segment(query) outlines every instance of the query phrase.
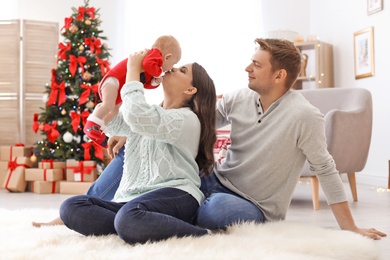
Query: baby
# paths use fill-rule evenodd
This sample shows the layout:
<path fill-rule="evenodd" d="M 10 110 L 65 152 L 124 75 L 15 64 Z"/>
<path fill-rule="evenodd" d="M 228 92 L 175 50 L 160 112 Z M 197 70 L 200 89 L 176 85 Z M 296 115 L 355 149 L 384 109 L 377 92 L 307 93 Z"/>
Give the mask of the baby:
<path fill-rule="evenodd" d="M 94 142 L 102 147 L 107 148 L 106 136 L 103 132 L 108 122 L 118 113 L 121 102 L 120 91 L 125 82 L 127 70 L 127 59 L 120 62 L 107 73 L 102 80 L 99 86 L 99 93 L 101 101 L 95 108 L 92 114 L 90 114 L 84 127 L 84 133 Z M 141 80 L 144 84 L 144 88 L 151 89 L 157 88 L 162 81 L 162 77 L 165 71 L 171 70 L 176 63 L 178 63 L 181 58 L 181 48 L 178 41 L 172 36 L 161 36 L 156 40 L 151 49 L 145 57 L 142 64 L 144 71 L 141 75 Z"/>

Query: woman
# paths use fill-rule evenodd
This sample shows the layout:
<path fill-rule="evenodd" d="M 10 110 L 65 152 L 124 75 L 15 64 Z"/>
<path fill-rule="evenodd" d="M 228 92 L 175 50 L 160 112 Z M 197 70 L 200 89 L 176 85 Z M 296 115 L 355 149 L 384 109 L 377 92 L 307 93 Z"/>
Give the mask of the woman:
<path fill-rule="evenodd" d="M 84 235 L 101 235 L 116 234 L 126 242 L 131 244 L 166 239 L 170 237 L 199 236 L 208 234 L 207 230 L 193 225 L 197 210 L 204 196 L 200 189 L 199 170 L 208 175 L 214 163 L 213 148 L 215 140 L 215 110 L 216 96 L 213 82 L 204 69 L 197 63 L 189 64 L 167 72 L 163 78 L 164 100 L 161 106 L 151 106 L 146 103 L 139 76 L 142 71 L 141 63 L 146 51 L 129 55 L 126 84 L 121 91 L 123 101 L 119 115 L 110 122 L 106 131 L 111 135 L 125 135 L 127 138 L 125 146 L 125 158 L 123 176 L 113 200 L 109 201 L 86 195 L 75 196 L 64 201 L 60 208 L 60 217 L 66 226 Z"/>

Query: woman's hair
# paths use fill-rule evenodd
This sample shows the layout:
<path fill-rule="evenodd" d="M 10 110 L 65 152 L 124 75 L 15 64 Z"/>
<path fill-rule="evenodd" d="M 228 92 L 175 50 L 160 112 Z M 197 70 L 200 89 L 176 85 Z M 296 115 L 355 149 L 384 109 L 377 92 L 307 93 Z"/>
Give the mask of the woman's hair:
<path fill-rule="evenodd" d="M 204 68 L 197 63 L 192 63 L 192 70 L 193 78 L 192 85 L 197 88 L 197 92 L 188 104 L 191 109 L 199 118 L 201 125 L 201 132 L 199 146 L 196 161 L 201 172 L 207 176 L 211 173 L 212 167 L 214 164 L 214 156 L 213 152 L 214 144 L 216 141 L 215 120 L 216 116 L 216 93 L 214 83 Z"/>
<path fill-rule="evenodd" d="M 255 39 L 255 42 L 259 44 L 261 49 L 269 52 L 271 57 L 270 62 L 274 71 L 281 69 L 285 69 L 287 72 L 286 87 L 291 88 L 295 82 L 301 70 L 301 61 L 302 57 L 299 49 L 295 46 L 293 42 L 286 40 L 276 39 Z"/>

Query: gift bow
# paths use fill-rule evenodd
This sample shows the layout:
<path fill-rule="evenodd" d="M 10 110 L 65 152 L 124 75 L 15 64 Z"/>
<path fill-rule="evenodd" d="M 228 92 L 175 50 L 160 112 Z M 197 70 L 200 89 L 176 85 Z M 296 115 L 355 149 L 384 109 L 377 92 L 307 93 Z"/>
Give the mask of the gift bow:
<path fill-rule="evenodd" d="M 91 86 L 83 84 L 80 84 L 80 87 L 83 89 L 85 89 L 81 95 L 80 96 L 79 101 L 79 105 L 81 105 L 87 102 L 90 95 L 92 90 L 95 96 L 95 102 L 97 101 L 98 85 L 99 84 L 95 84 Z"/>
<path fill-rule="evenodd" d="M 9 161 L 8 164 L 8 170 L 10 170 L 10 172 L 7 176 L 7 178 L 5 184 L 5 189 L 6 189 L 10 192 L 12 191 L 9 189 L 8 188 L 9 183 L 14 170 L 18 167 L 21 166 L 27 168 L 31 168 L 28 165 L 24 164 L 18 164 L 17 162 L 17 158 L 19 157 L 14 157 L 14 159 Z"/>
<path fill-rule="evenodd" d="M 77 133 L 77 130 L 80 124 L 81 119 L 84 126 L 87 118 L 90 114 L 88 110 L 85 110 L 80 114 L 74 111 L 72 111 L 70 112 L 70 116 L 72 120 L 72 127 L 74 132 Z"/>
<path fill-rule="evenodd" d="M 87 143 L 83 143 L 82 145 L 84 149 L 84 160 L 90 160 L 91 158 L 90 154 L 91 152 L 91 147 L 95 148 L 94 149 L 96 159 L 97 158 L 98 158 L 103 161 L 104 160 L 104 156 L 102 147 L 92 142 L 85 142 Z"/>
<path fill-rule="evenodd" d="M 69 18 L 65 18 L 64 21 L 65 25 L 61 28 L 61 30 L 65 28 L 65 29 L 69 29 L 73 21 L 73 19 L 71 15 Z"/>
<path fill-rule="evenodd" d="M 64 59 L 68 58 L 66 56 L 66 52 L 71 50 L 71 43 L 69 43 L 71 42 L 67 43 L 67 45 L 62 44 L 64 43 L 59 43 L 58 46 L 59 52 L 58 50 L 57 57 L 57 62 L 59 58 L 60 59 Z"/>
<path fill-rule="evenodd" d="M 60 135 L 59 131 L 56 129 L 57 125 L 57 122 L 55 122 L 51 125 L 49 124 L 45 124 L 44 127 L 44 132 L 48 133 L 47 134 L 47 138 L 50 142 L 54 143 L 56 140 Z"/>
<path fill-rule="evenodd" d="M 69 55 L 69 62 L 70 60 L 69 71 L 70 71 L 72 76 L 74 76 L 76 72 L 77 66 L 78 65 L 82 68 L 82 72 L 84 72 L 84 65 L 86 62 L 86 58 L 83 56 L 77 57 L 73 55 Z"/>
<path fill-rule="evenodd" d="M 96 48 L 96 55 L 99 55 L 101 52 L 101 47 L 100 49 L 101 43 L 100 39 L 96 39 L 95 37 L 90 37 L 92 38 L 86 38 L 84 43 L 90 47 L 91 54 L 94 54 Z"/>
<path fill-rule="evenodd" d="M 59 106 L 63 104 L 66 100 L 65 85 L 64 80 L 59 86 L 56 82 L 52 82 L 51 86 L 52 90 L 49 97 L 47 104 L 47 105 L 51 105 L 56 103 L 57 97 L 58 95 L 58 104 Z"/>
<path fill-rule="evenodd" d="M 39 128 L 38 115 L 36 112 L 34 115 L 32 129 L 36 134 Z"/>
<path fill-rule="evenodd" d="M 96 56 L 96 60 L 100 67 L 102 75 L 103 77 L 110 69 L 108 60 L 103 60 L 97 57 Z"/>
<path fill-rule="evenodd" d="M 78 15 L 76 19 L 79 20 L 83 20 L 84 18 L 85 13 L 88 14 L 91 19 L 94 19 L 94 15 L 95 9 L 93 7 L 89 8 L 79 7 L 78 10 L 79 15 Z"/>

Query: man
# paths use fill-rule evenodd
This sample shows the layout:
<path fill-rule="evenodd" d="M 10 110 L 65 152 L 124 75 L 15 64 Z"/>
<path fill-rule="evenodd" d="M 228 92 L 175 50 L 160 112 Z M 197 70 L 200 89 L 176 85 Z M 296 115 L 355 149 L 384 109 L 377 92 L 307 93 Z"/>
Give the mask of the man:
<path fill-rule="evenodd" d="M 341 229 L 355 232 L 378 240 L 386 234 L 376 230 L 358 228 L 355 224 L 348 205 L 342 182 L 332 157 L 327 150 L 323 115 L 300 94 L 291 89 L 301 70 L 301 54 L 292 42 L 275 39 L 255 39 L 259 46 L 246 69 L 248 73 L 248 88 L 224 95 L 217 105 L 217 128 L 231 124 L 231 143 L 225 159 L 216 164 L 213 176 L 202 178 L 202 189 L 207 198 L 200 207 L 197 218 L 198 225 L 211 229 L 223 229 L 227 226 L 241 221 L 253 221 L 257 222 L 276 221 L 285 219 L 290 202 L 306 158 L 310 163 L 311 171 L 317 175 L 328 202 Z"/>

